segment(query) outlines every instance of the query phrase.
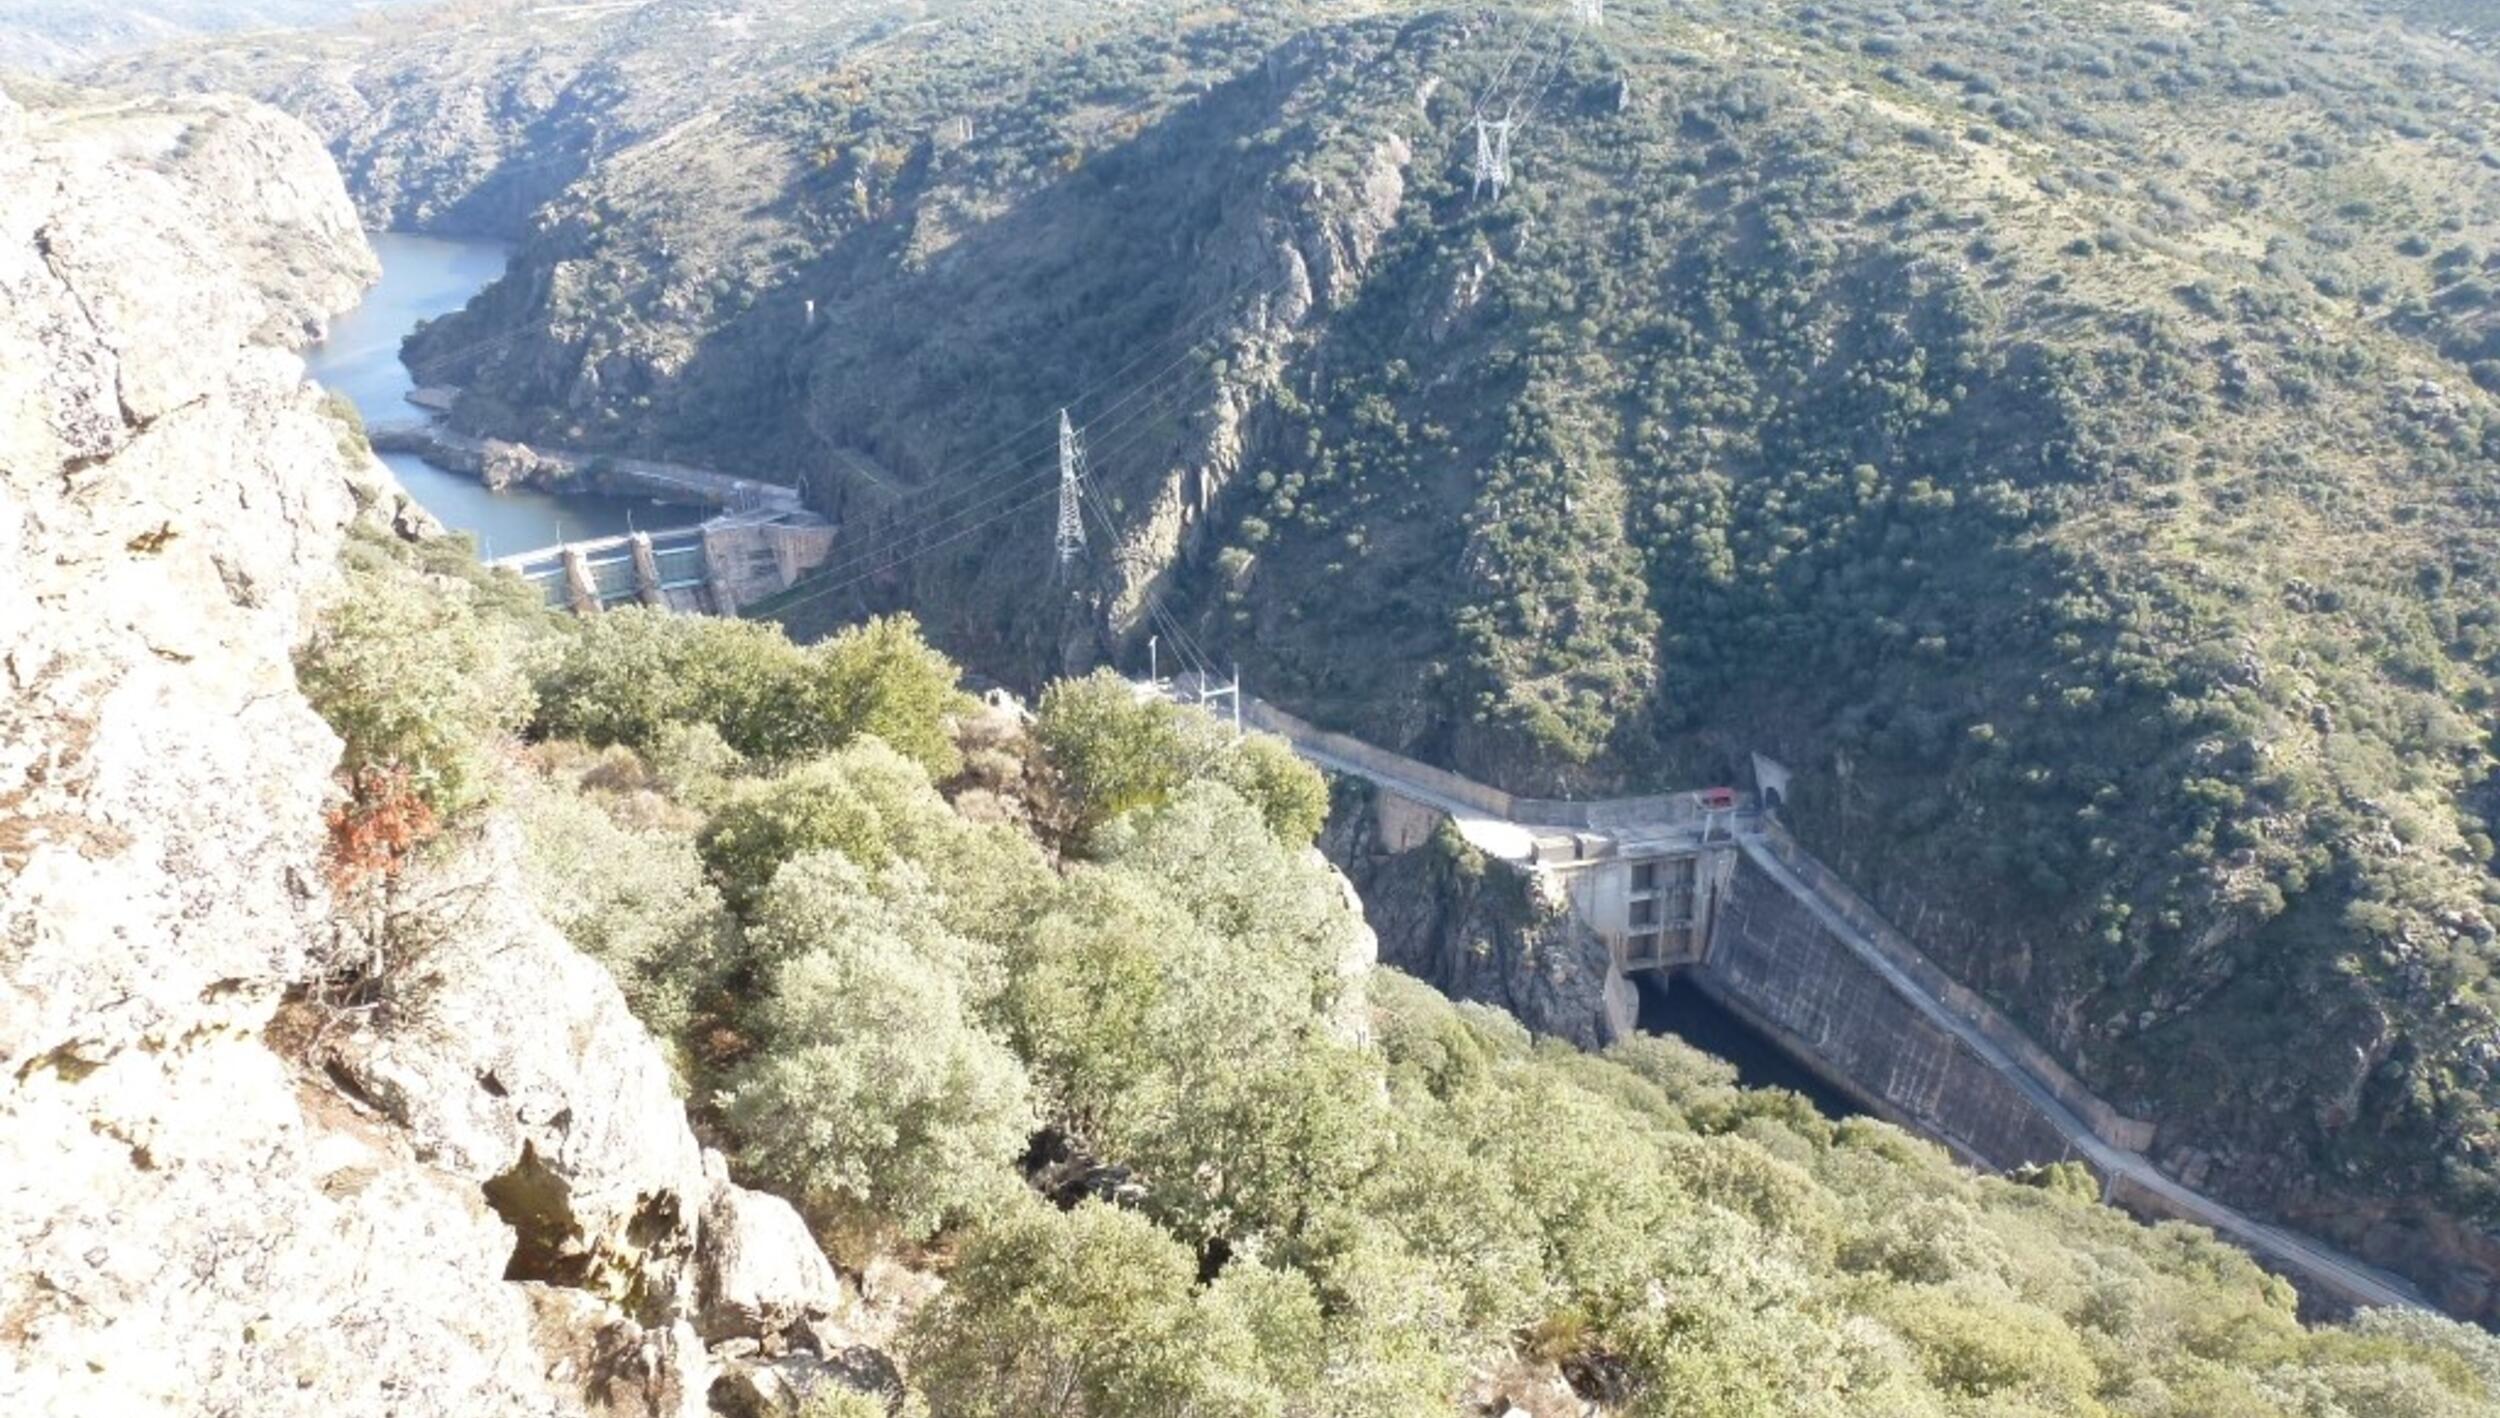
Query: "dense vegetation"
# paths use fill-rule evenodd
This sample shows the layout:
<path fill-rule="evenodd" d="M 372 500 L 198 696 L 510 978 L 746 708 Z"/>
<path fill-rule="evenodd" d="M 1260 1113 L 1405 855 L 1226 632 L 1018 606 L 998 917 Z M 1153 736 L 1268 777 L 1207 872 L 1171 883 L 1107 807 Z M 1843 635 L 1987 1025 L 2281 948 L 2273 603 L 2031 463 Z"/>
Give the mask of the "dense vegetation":
<path fill-rule="evenodd" d="M 416 115 L 489 71 L 515 117 L 467 165 L 402 161 L 430 122 L 340 132 L 359 181 L 399 212 L 453 211 L 464 192 L 547 180 L 513 279 L 416 343 L 428 375 L 470 383 L 469 420 L 530 437 L 658 451 L 806 480 L 854 538 L 791 622 L 808 634 L 861 609 L 904 607 L 982 670 L 1038 683 L 1073 664 L 1138 654 L 1149 596 L 1288 707 L 1528 790 L 1663 786 L 1736 777 L 1750 748 L 1798 767 L 1797 830 L 2126 1109 L 2164 1122 L 2160 1159 L 2184 1176 L 2410 1271 L 2462 1312 L 2500 1313 L 2500 996 L 2489 716 L 2500 674 L 2493 477 L 2500 455 L 2500 157 L 2488 106 L 2500 69 L 2476 5 L 2293 0 L 2198 5 L 1839 0 L 1789 6 L 1614 0 L 1602 34 L 1572 36 L 1552 6 L 1301 3 L 755 7 L 764 46 L 671 2 L 564 32 L 467 9 L 456 61 L 430 31 L 329 63 L 318 50 L 185 61 L 207 83 L 243 76 L 327 122 L 333 81 Z M 1091 426 L 1102 511 L 1084 592 L 1047 596 L 1049 417 L 1064 404 Z M 1522 112 L 1512 191 L 1474 197 L 1472 115 Z"/>
<path fill-rule="evenodd" d="M 1287 759 L 1247 775 L 1154 768 L 1224 738 L 1194 713 L 1138 706 L 1114 680 L 1056 686 L 1029 727 L 953 693 L 951 670 L 895 622 L 799 651 L 769 632 L 626 611 L 584 626 L 549 620 L 500 580 L 373 542 L 358 549 L 349 592 L 307 658 L 307 682 L 351 744 L 345 773 L 430 785 L 443 851 L 495 812 L 519 818 L 540 903 L 682 1056 L 689 1088 L 749 1178 L 796 1198 L 846 1266 L 889 1254 L 946 1272 L 944 1293 L 910 1320 L 901 1347 L 915 1395 L 936 1415 L 1443 1415 L 1458 1396 L 1576 1391 L 1627 1415 L 2164 1414 L 2464 1418 L 2500 1399 L 2500 1343 L 2449 1321 L 2379 1314 L 2346 1328 L 2301 1327 L 2287 1286 L 2193 1228 L 2146 1228 L 2096 1204 L 2090 1180 L 2057 1168 L 2027 1184 L 1976 1177 L 1886 1124 L 1827 1121 L 1794 1095 L 1736 1089 L 1725 1066 L 1662 1038 L 1586 1056 L 1360 961 L 1360 922 L 1309 844 L 1316 776 Z M 818 741 L 806 695 L 776 727 L 740 696 L 685 691 L 793 675 L 892 716 Z M 501 687 L 428 718 L 399 703 L 450 678 Z M 878 735 L 950 743 L 943 780 Z M 401 679 L 345 672 L 390 653 Z"/>

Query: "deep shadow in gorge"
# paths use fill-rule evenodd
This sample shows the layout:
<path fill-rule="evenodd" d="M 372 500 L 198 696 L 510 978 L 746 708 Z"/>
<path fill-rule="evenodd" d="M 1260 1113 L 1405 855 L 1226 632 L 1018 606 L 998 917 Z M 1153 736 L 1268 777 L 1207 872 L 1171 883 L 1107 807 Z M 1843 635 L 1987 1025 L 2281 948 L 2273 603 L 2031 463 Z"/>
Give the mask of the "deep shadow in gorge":
<path fill-rule="evenodd" d="M 1865 1110 L 1805 1066 L 1759 1030 L 1704 994 L 1700 989 L 1676 977 L 1655 971 L 1634 974 L 1640 1001 L 1636 1024 L 1641 1033 L 1671 1035 L 1735 1066 L 1740 1084 L 1750 1088 L 1783 1088 L 1802 1095 L 1824 1116 L 1836 1120 L 1865 1114 Z"/>

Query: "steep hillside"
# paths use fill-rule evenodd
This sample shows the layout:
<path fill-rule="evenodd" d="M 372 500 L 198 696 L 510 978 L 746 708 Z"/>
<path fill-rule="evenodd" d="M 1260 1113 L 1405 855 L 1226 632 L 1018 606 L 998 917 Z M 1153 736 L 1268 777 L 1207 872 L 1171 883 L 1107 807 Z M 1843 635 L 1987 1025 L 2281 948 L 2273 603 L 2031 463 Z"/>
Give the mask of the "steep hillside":
<path fill-rule="evenodd" d="M 61 93 L 0 123 L 0 1080 L 1 1399 L 13 1412 L 1024 1418 L 1698 1415 L 2475 1418 L 2500 1399 L 2500 1340 L 2421 1312 L 2304 1326 L 2289 1287 L 2191 1226 L 2145 1227 L 2102 1205 L 2076 1166 L 1983 1178 L 1884 1123 L 1834 1120 L 1667 1039 L 1585 1054 L 1373 966 L 1373 933 L 1314 843 L 1330 807 L 1324 780 L 1282 746 L 1100 676 L 1054 682 L 1033 707 L 973 700 L 907 618 L 869 620 L 802 647 L 766 625 L 629 610 L 577 622 L 426 526 L 287 350 L 371 270 L 339 185 L 300 126 L 236 100 L 110 102 Z"/>
<path fill-rule="evenodd" d="M 677 1054 L 730 1167 L 788 1196 L 875 1302 L 866 1315 L 816 1316 L 712 1349 L 730 1368 L 708 1391 L 721 1414 L 1329 1418 L 2042 1415 L 2476 1418 L 2500 1392 L 2500 1339 L 2420 1311 L 2375 1310 L 2338 1325 L 2302 1326 L 2290 1288 L 2196 1227 L 2140 1225 L 2098 1202 L 2095 1179 L 2069 1162 L 1984 1178 L 1883 1123 L 1829 1120 L 1789 1093 L 1734 1088 L 1729 1068 L 1671 1040 L 1639 1039 L 1590 1055 L 1373 966 L 1374 936 L 1314 842 L 1329 811 L 1325 781 L 1279 742 L 1136 692 L 1116 674 L 1055 682 L 1033 707 L 971 700 L 906 619 L 874 619 L 802 648 L 770 626 L 627 609 L 582 622 L 549 617 L 507 577 L 435 582 L 361 556 L 301 670 L 311 697 L 342 729 L 354 795 L 334 857 L 422 874 L 450 837 L 427 833 L 483 812 L 519 820 L 530 888 Z M 630 1253 L 547 1251 L 523 1224 L 513 1272 L 634 1295 Z M 454 1111 L 468 1078 L 365 1073 L 423 1118 Z M 718 1305 L 706 1279 L 703 1338 L 755 1308 Z M 769 1231 L 742 1250 L 759 1276 L 777 1277 Z M 528 1173 L 486 1189 L 502 1206 L 537 1194 Z M 878 1350 L 827 1344 L 844 1333 L 878 1335 Z"/>
<path fill-rule="evenodd" d="M 2500 1038 L 2493 1015 L 2492 759 L 2500 218 L 2491 49 L 2449 9 L 2347 3 L 1612 5 L 1603 31 L 1575 32 L 1561 7 L 1372 4 L 676 6 L 557 23 L 470 11 L 369 50 L 208 51 L 131 73 L 252 84 L 325 127 L 373 213 L 523 236 L 514 275 L 412 347 L 430 376 L 471 388 L 460 417 L 498 432 L 802 476 L 852 541 L 794 624 L 904 604 L 980 668 L 1014 678 L 1141 652 L 1150 600 L 1279 703 L 1527 790 L 1735 777 L 1750 749 L 1798 767 L 1797 830 L 2126 1108 L 2163 1120 L 2162 1158 L 2186 1176 L 2411 1271 L 2463 1314 L 2500 1303 Z M 1080 588 L 1048 595 L 1051 417 L 1065 404 L 1088 426 L 1102 511 Z M 1473 192 L 1477 116 L 1515 118 L 1510 192 Z"/>

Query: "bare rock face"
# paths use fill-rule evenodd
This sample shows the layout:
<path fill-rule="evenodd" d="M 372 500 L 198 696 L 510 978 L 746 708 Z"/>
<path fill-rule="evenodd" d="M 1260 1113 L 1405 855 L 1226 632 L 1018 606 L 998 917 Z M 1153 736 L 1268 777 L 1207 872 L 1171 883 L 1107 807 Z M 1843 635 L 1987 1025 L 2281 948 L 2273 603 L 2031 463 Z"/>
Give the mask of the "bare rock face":
<path fill-rule="evenodd" d="M 15 112 L 0 143 L 0 732 L 0 1247 L 16 1260 L 0 1278 L 0 1318 L 16 1361 L 0 1380 L 0 1401 L 15 1411 L 554 1412 L 529 1335 L 526 1297 L 500 1280 L 508 1235 L 472 1188 L 409 1163 L 404 1141 L 306 1086 L 257 1038 L 327 910 L 316 883 L 334 737 L 294 690 L 290 655 L 370 470 L 350 461 L 291 357 L 254 341 L 302 324 L 325 292 L 352 291 L 371 265 L 338 183 L 303 130 L 267 111 L 222 106 Z M 252 130 L 232 141 L 301 168 L 269 183 L 208 190 L 208 167 L 152 163 L 165 130 L 196 119 Z M 220 225 L 255 225 L 298 251 L 304 271 L 278 272 L 214 238 Z"/>
<path fill-rule="evenodd" d="M 1305 268 L 1316 277 L 1317 295 L 1328 308 L 1339 308 L 1353 299 L 1382 239 L 1395 227 L 1406 192 L 1406 170 L 1413 160 L 1411 145 L 1394 132 L 1381 139 L 1366 156 L 1349 192 L 1335 194 L 1319 191 L 1291 194 L 1300 198 L 1294 224 L 1301 238 L 1295 245 Z"/>
<path fill-rule="evenodd" d="M 814 1243 L 801 1217 L 787 1202 L 732 1185 L 718 1153 L 706 1153 L 703 1166 L 708 1188 L 701 1215 L 700 1330 L 709 1339 L 726 1340 L 742 1335 L 780 1335 L 808 1321 L 834 1318 L 852 1308 L 838 1276 Z"/>
<path fill-rule="evenodd" d="M 703 1415 L 719 1374 L 712 1342 L 760 1345 L 785 1313 L 831 1308 L 841 1289 L 801 1225 L 706 1171 L 663 1057 L 604 972 L 538 918 L 516 883 L 506 829 L 438 870 L 450 913 L 392 1017 L 301 1038 L 287 996 L 336 927 L 323 873 L 324 821 L 339 744 L 296 689 L 292 657 L 355 519 L 407 523 L 386 472 L 346 438 L 286 350 L 363 285 L 373 266 L 337 177 L 305 131 L 272 111 L 221 101 L 0 108 L 0 1255 L 0 1410 L 16 1413 Z M 748 1300 L 704 1314 L 698 1284 L 707 1211 L 738 1233 L 709 1252 Z"/>
<path fill-rule="evenodd" d="M 666 1063 L 602 967 L 577 951 L 536 914 L 521 884 L 516 831 L 497 820 L 474 849 L 419 873 L 404 891 L 430 918 L 427 948 L 404 967 L 397 1006 L 387 1021 L 324 1043 L 319 1059 L 326 1072 L 403 1131 L 416 1158 L 473 1186 L 515 1233 L 505 1276 L 586 1291 L 613 1304 L 621 1316 L 666 1324 L 691 1313 L 698 1215 L 709 1184 Z"/>
<path fill-rule="evenodd" d="M 1334 815 L 1318 845 L 1354 885 L 1376 938 L 1379 962 L 1425 980 L 1452 998 L 1499 1006 L 1529 1028 L 1594 1049 L 1618 1038 L 1628 1004 L 1609 995 L 1610 957 L 1604 941 L 1582 926 L 1547 880 L 1477 854 L 1451 836 L 1411 832 L 1408 825 L 1380 812 L 1376 796 Z"/>

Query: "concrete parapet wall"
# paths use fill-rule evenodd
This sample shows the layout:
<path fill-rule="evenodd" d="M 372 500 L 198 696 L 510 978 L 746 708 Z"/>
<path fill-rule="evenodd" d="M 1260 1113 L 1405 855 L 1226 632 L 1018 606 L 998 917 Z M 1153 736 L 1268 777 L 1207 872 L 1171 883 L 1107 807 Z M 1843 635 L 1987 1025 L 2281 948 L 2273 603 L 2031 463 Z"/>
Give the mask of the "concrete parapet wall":
<path fill-rule="evenodd" d="M 1700 822 L 1702 815 L 1690 793 L 1632 798 L 1580 801 L 1522 798 L 1510 798 L 1515 819 L 1535 824 L 1596 830 L 1655 827 L 1683 822 Z"/>
<path fill-rule="evenodd" d="M 1826 906 L 1854 926 L 1877 951 L 2019 1064 L 2106 1143 L 2140 1153 L 2151 1146 L 2157 1125 L 2122 1114 L 2094 1093 L 2023 1030 L 1982 997 L 1953 979 L 1881 916 L 1864 898 L 1798 843 L 1776 820 L 1765 821 L 1758 840 L 1823 899 Z"/>
<path fill-rule="evenodd" d="M 1251 726 L 1323 752 L 1371 773 L 1428 790 L 1459 805 L 1494 817 L 1518 821 L 1514 798 L 1510 794 L 1376 747 L 1353 737 L 1322 730 L 1261 700 L 1250 698 L 1243 703 L 1243 719 Z"/>
<path fill-rule="evenodd" d="M 2061 1161 L 2073 1154 L 2066 1136 L 2015 1084 L 1888 984 L 1781 883 L 1748 860 L 1739 862 L 1724 896 L 1701 979 L 1712 994 L 1726 997 L 1758 1021 L 1774 1026 L 1783 1043 L 1896 1118 L 1935 1134 L 1969 1155 L 1999 1169 Z"/>
<path fill-rule="evenodd" d="M 1428 842 L 1445 815 L 1425 805 L 1416 803 L 1385 788 L 1375 790 L 1374 807 L 1382 847 L 1391 854 L 1405 853 Z"/>
<path fill-rule="evenodd" d="M 1574 829 L 1652 828 L 1702 820 L 1703 813 L 1690 793 L 1585 801 L 1524 798 L 1377 747 L 1350 736 L 1323 730 L 1260 699 L 1244 698 L 1243 717 L 1247 724 L 1352 765 L 1365 773 L 1421 788 L 1464 808 L 1522 826 Z"/>

